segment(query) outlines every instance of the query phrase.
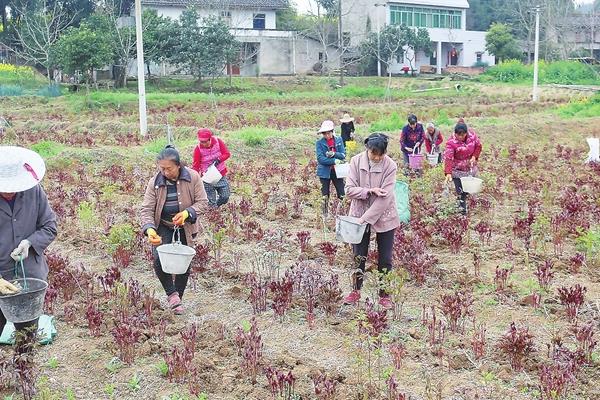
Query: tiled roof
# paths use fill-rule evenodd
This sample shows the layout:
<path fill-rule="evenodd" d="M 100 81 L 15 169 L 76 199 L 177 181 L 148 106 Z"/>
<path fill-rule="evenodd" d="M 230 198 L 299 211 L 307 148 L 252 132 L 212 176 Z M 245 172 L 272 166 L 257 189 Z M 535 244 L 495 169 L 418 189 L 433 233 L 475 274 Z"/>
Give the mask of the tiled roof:
<path fill-rule="evenodd" d="M 194 6 L 212 8 L 218 8 L 222 9 L 233 8 L 268 9 L 281 9 L 286 8 L 288 3 L 284 0 L 142 0 L 142 5 L 151 6 L 170 6 L 181 7 Z"/>

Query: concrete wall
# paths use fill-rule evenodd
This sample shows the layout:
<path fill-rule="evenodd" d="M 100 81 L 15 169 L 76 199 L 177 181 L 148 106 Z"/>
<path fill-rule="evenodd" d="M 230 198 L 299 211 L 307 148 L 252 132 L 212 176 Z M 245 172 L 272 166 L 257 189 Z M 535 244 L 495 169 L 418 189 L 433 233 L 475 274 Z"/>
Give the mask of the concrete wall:
<path fill-rule="evenodd" d="M 196 9 L 201 19 L 208 16 L 220 16 L 222 11 L 227 11 L 231 13 L 231 28 L 252 29 L 253 27 L 253 20 L 254 14 L 260 13 L 265 15 L 265 29 L 276 29 L 276 14 L 274 10 L 257 10 L 227 9 L 225 8 L 221 9 Z M 160 15 L 167 16 L 174 20 L 179 19 L 180 15 L 186 8 L 182 6 L 153 6 L 148 8 L 156 9 Z"/>

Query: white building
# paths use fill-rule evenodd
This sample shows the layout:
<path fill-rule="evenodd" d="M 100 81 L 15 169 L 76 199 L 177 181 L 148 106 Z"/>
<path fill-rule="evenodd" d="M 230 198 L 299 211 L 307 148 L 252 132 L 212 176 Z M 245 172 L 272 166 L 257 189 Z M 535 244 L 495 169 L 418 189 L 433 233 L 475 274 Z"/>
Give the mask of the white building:
<path fill-rule="evenodd" d="M 160 15 L 167 16 L 174 20 L 178 19 L 184 10 L 189 7 L 194 7 L 201 18 L 209 16 L 216 16 L 226 21 L 236 39 L 242 43 L 241 65 L 227 66 L 227 71 L 234 75 L 250 76 L 265 75 L 286 75 L 303 74 L 313 71 L 315 66 L 320 62 L 327 61 L 330 68 L 335 68 L 339 65 L 337 49 L 331 46 L 324 47 L 320 42 L 292 31 L 277 30 L 276 21 L 276 11 L 287 7 L 287 1 L 281 0 L 142 0 L 142 7 L 156 9 Z"/>
<path fill-rule="evenodd" d="M 486 32 L 472 31 L 466 31 L 466 11 L 469 7 L 468 0 L 343 0 L 342 5 L 342 23 L 345 36 L 350 38 L 351 47 L 358 46 L 366 37 L 369 32 L 378 32 L 387 24 L 403 24 L 410 27 L 420 27 L 427 28 L 432 42 L 433 53 L 429 57 L 420 51 L 413 63 L 413 67 L 417 70 L 424 65 L 433 65 L 438 74 L 442 73 L 442 69 L 451 66 L 459 66 L 470 67 L 478 62 L 487 63 L 491 65 L 495 64 L 495 57 L 487 53 L 485 49 L 485 38 Z M 392 62 L 390 69 L 392 73 L 400 73 L 404 67 L 411 67 L 409 60 L 414 58 L 409 49 L 405 54 Z"/>

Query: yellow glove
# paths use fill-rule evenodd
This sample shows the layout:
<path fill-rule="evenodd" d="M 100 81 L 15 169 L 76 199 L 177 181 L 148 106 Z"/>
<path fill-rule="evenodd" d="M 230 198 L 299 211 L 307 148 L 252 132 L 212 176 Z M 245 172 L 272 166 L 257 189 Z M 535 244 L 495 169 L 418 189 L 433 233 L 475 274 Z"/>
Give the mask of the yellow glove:
<path fill-rule="evenodd" d="M 172 221 L 174 225 L 180 226 L 184 225 L 185 221 L 189 216 L 189 212 L 186 210 L 183 211 L 179 213 L 174 216 Z"/>
<path fill-rule="evenodd" d="M 352 140 L 347 142 L 346 143 L 346 148 L 351 151 L 355 150 L 357 145 L 356 141 Z"/>
<path fill-rule="evenodd" d="M 9 282 L 4 279 L 0 278 L 0 294 L 5 295 L 15 294 L 15 293 L 19 292 L 19 288 L 18 288 Z"/>
<path fill-rule="evenodd" d="M 157 246 L 161 244 L 162 243 L 162 239 L 157 233 L 155 229 L 151 228 L 147 229 L 146 234 L 147 234 L 149 243 L 153 245 L 153 246 Z"/>

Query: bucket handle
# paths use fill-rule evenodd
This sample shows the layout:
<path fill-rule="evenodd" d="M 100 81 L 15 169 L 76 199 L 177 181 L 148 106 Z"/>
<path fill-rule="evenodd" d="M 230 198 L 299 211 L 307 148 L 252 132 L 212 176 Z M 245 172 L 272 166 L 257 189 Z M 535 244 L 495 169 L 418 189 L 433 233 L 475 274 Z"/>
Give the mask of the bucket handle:
<path fill-rule="evenodd" d="M 176 245 L 180 245 L 181 243 L 181 238 L 180 227 L 175 225 L 172 237 L 172 244 Z M 177 236 L 177 240 L 176 238 Z"/>
<path fill-rule="evenodd" d="M 14 274 L 16 278 L 18 278 L 19 272 L 19 265 L 20 267 L 23 280 L 23 288 L 26 292 L 28 290 L 28 286 L 24 268 L 23 257 L 21 254 L 18 261 L 15 261 Z"/>

